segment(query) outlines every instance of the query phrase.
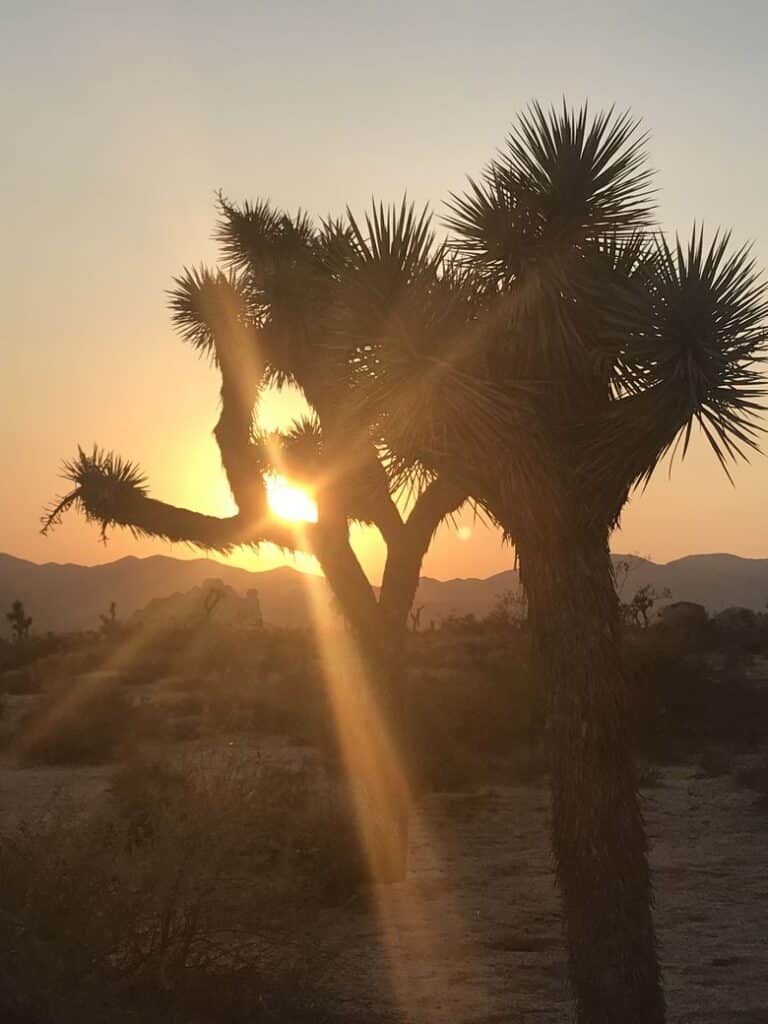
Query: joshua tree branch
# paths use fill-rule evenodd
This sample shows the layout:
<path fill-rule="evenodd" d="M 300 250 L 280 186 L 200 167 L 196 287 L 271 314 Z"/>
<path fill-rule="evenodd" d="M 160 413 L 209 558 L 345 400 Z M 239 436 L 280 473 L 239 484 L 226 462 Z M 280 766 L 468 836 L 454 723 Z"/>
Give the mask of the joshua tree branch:
<path fill-rule="evenodd" d="M 354 630 L 368 640 L 377 633 L 377 604 L 374 592 L 350 544 L 346 519 L 342 516 L 324 515 L 321 507 L 320 521 L 315 528 L 313 536 L 313 550 L 345 614 Z"/>
<path fill-rule="evenodd" d="M 657 384 L 647 390 L 613 402 L 597 425 L 580 470 L 583 475 L 585 487 L 593 492 L 597 514 L 614 517 L 632 487 L 647 480 L 668 451 L 680 441 L 685 455 L 694 423 L 698 423 L 724 469 L 728 474 L 728 462 L 756 448 L 757 428 L 753 418 L 758 406 L 751 395 L 744 395 L 739 406 L 717 385 L 698 395 L 684 379 L 672 379 Z"/>
<path fill-rule="evenodd" d="M 374 447 L 370 444 L 370 451 L 366 451 L 357 469 L 365 481 L 360 493 L 351 503 L 350 511 L 353 517 L 372 522 L 378 529 L 387 545 L 395 542 L 403 527 L 402 517 L 390 493 L 385 470 L 378 458 Z"/>
<path fill-rule="evenodd" d="M 256 450 L 251 440 L 254 408 L 256 404 L 264 368 L 260 364 L 255 335 L 236 323 L 226 322 L 214 333 L 217 361 L 221 375 L 221 413 L 214 432 L 229 485 L 241 514 L 247 517 L 263 517 L 267 509 L 266 490 Z"/>
<path fill-rule="evenodd" d="M 83 512 L 87 520 L 100 523 L 103 537 L 112 526 L 127 528 L 136 534 L 158 537 L 175 542 L 187 542 L 203 548 L 225 551 L 240 545 L 254 545 L 269 542 L 291 551 L 312 551 L 315 526 L 303 523 L 301 529 L 275 521 L 267 515 L 255 516 L 239 515 L 222 519 L 171 505 L 148 496 L 145 481 L 135 466 L 95 448 L 90 456 L 80 450 L 76 459 L 66 465 L 65 474 L 76 486 L 49 510 L 43 518 L 43 533 L 59 522 L 63 514 L 74 506 Z"/>
<path fill-rule="evenodd" d="M 182 541 L 206 548 L 225 551 L 237 546 L 257 545 L 261 543 L 272 543 L 284 549 L 294 551 L 311 550 L 311 528 L 301 536 L 295 528 L 265 518 L 253 519 L 241 515 L 225 518 L 214 517 L 171 505 L 148 497 L 140 497 L 126 503 L 119 511 L 115 510 L 111 518 L 111 524 L 127 527 L 135 532 L 163 538 L 176 542 Z"/>
<path fill-rule="evenodd" d="M 393 635 L 401 635 L 417 589 L 422 561 L 434 533 L 442 521 L 458 509 L 467 497 L 465 492 L 452 483 L 441 477 L 437 477 L 421 492 L 406 522 L 401 526 L 397 538 L 388 544 L 387 556 L 380 593 L 379 604 L 385 623 Z"/>
<path fill-rule="evenodd" d="M 411 544 L 422 547 L 425 552 L 434 533 L 443 520 L 458 510 L 467 499 L 468 495 L 454 483 L 443 477 L 437 477 L 428 484 L 418 497 L 410 514 L 404 525 L 405 532 Z"/>

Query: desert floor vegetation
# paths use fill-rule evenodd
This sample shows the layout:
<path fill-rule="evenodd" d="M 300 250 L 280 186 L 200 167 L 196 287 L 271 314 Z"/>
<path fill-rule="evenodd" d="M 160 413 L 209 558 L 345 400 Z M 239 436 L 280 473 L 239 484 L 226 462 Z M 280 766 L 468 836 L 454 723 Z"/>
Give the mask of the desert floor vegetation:
<path fill-rule="evenodd" d="M 25 666 L 35 685 L 21 685 L 18 665 L 5 669 L 0 726 L 0 924 L 3 1018 L 20 1024 L 108 1020 L 228 1021 L 502 1021 L 513 1005 L 521 1020 L 557 1024 L 568 1019 L 567 956 L 548 845 L 549 807 L 543 737 L 548 722 L 526 651 L 524 626 L 487 620 L 454 620 L 408 636 L 406 677 L 413 803 L 408 878 L 396 885 L 370 886 L 319 668 L 319 654 L 310 635 L 268 630 L 246 637 L 213 625 L 190 636 L 177 628 L 141 643 L 122 638 L 73 638 Z M 644 812 L 649 828 L 670 1020 L 756 1023 L 766 1018 L 768 995 L 759 936 L 767 905 L 761 871 L 768 818 L 765 812 L 768 700 L 761 639 L 735 660 L 713 627 L 694 649 L 667 627 L 626 627 L 624 640 Z"/>

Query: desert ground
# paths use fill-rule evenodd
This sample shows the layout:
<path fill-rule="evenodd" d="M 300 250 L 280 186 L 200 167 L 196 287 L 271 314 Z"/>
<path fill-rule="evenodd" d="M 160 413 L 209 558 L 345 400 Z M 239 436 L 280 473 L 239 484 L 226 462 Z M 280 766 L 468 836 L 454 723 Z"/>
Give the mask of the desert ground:
<path fill-rule="evenodd" d="M 563 1024 L 570 1019 L 565 947 L 548 838 L 548 798 L 545 778 L 523 785 L 496 784 L 422 796 L 414 809 L 408 880 L 352 896 L 342 907 L 319 908 L 319 932 L 327 946 L 327 965 L 340 1012 L 360 1020 L 375 1006 L 378 1020 L 416 1024 Z M 656 912 L 671 1022 L 675 1024 L 764 1024 L 768 1019 L 768 877 L 765 870 L 768 817 L 755 792 L 738 779 L 746 755 L 705 766 L 693 763 L 664 766 L 647 771 L 642 796 L 650 840 L 656 895 Z M 93 805 L 104 799 L 114 767 L 20 767 L 8 756 L 0 767 L 0 805 L 3 829 L 41 812 L 56 792 Z M 278 738 L 253 740 L 253 753 L 279 760 L 304 757 L 306 753 Z"/>

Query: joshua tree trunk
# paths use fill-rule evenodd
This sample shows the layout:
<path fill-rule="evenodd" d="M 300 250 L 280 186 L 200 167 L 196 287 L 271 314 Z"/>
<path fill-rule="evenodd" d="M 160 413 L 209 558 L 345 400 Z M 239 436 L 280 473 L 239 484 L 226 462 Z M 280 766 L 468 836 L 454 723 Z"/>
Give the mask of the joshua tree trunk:
<path fill-rule="evenodd" d="M 403 531 L 401 537 L 390 544 L 376 616 L 366 629 L 357 635 L 368 673 L 375 712 L 370 727 L 370 739 L 374 750 L 378 747 L 378 755 L 374 760 L 372 776 L 364 780 L 374 825 L 375 850 L 368 852 L 375 879 L 380 882 L 402 882 L 408 870 L 409 825 L 411 796 L 408 781 L 410 753 L 406 673 L 406 643 L 409 613 L 414 602 L 425 543 Z"/>
<path fill-rule="evenodd" d="M 570 960 L 570 975 L 579 1024 L 663 1024 L 665 1007 L 656 950 L 646 841 L 628 732 L 625 686 L 619 643 L 619 605 L 614 586 L 606 530 L 585 527 L 548 551 L 540 543 L 518 546 L 522 574 L 529 602 L 529 620 L 533 651 L 547 690 L 552 782 L 553 849 L 564 910 Z"/>
<path fill-rule="evenodd" d="M 415 597 L 426 540 L 414 530 L 415 535 L 409 535 L 406 528 L 398 542 L 391 544 L 383 575 L 376 626 L 364 644 L 377 696 L 379 714 L 387 733 L 387 741 L 392 753 L 384 773 L 385 786 L 382 790 L 385 804 L 384 812 L 392 826 L 386 856 L 388 881 L 402 881 L 407 874 L 410 804 L 408 776 L 412 761 L 409 731 L 408 700 L 406 673 L 406 645 L 408 617 Z"/>
<path fill-rule="evenodd" d="M 369 852 L 374 879 L 380 882 L 399 882 L 405 879 L 407 872 L 409 834 L 410 798 L 407 780 L 406 728 L 405 695 L 402 677 L 404 666 L 402 639 L 398 634 L 384 629 L 382 623 L 382 629 L 372 641 L 362 645 L 375 712 L 369 725 L 366 740 L 371 753 L 376 752 L 372 765 L 372 777 L 363 780 L 374 827 L 375 849 Z"/>
<path fill-rule="evenodd" d="M 408 552 L 403 542 L 388 559 L 378 604 L 360 572 L 355 573 L 346 543 L 332 547 L 327 542 L 321 551 L 323 568 L 336 593 L 344 598 L 342 607 L 349 614 L 358 648 L 359 666 L 366 678 L 356 681 L 346 700 L 356 708 L 345 726 L 355 735 L 340 738 L 341 746 L 345 745 L 349 780 L 361 818 L 360 825 L 372 880 L 383 883 L 403 881 L 407 872 L 410 797 L 407 782 L 407 729 L 403 672 L 407 620 L 417 585 L 422 552 L 417 549 Z"/>

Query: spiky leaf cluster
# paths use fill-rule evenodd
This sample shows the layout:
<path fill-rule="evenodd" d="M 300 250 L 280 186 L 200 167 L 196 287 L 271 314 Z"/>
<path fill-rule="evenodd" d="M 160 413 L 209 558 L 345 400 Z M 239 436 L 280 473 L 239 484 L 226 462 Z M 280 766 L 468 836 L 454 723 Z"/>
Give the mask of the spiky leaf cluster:
<path fill-rule="evenodd" d="M 74 485 L 72 489 L 56 500 L 43 516 L 43 533 L 47 532 L 60 522 L 63 515 L 73 507 L 82 512 L 87 521 L 97 522 L 101 529 L 102 538 L 106 538 L 108 529 L 121 521 L 121 510 L 131 505 L 131 499 L 145 497 L 147 493 L 146 478 L 136 464 L 112 452 L 106 451 L 95 446 L 89 454 L 79 447 L 76 457 L 63 463 L 61 477 Z"/>
<path fill-rule="evenodd" d="M 402 459 L 438 457 L 472 482 L 473 493 L 494 491 L 493 477 L 508 474 L 505 483 L 518 493 L 518 505 L 543 508 L 543 487 L 552 483 L 557 505 L 577 516 L 614 522 L 631 487 L 648 479 L 661 458 L 680 440 L 684 451 L 697 423 L 723 465 L 755 445 L 764 382 L 758 363 L 765 349 L 767 308 L 765 287 L 746 248 L 731 251 L 729 235 L 716 235 L 708 245 L 695 227 L 689 244 L 669 243 L 653 225 L 653 181 L 639 124 L 627 114 L 545 109 L 537 104 L 522 116 L 480 182 L 471 181 L 466 194 L 452 197 L 446 222 L 451 234 L 446 247 L 460 271 L 451 278 L 444 255 L 438 279 L 472 297 L 472 303 L 452 330 L 439 326 L 440 345 L 428 344 L 430 354 L 464 370 L 471 400 L 441 389 L 440 374 L 424 374 L 424 348 L 433 332 L 434 310 L 428 289 L 419 301 L 415 289 L 403 305 L 411 311 L 409 337 L 422 337 L 422 347 L 385 342 L 370 351 L 362 381 L 379 406 L 382 429 L 398 424 L 391 446 Z M 447 429 L 461 418 L 483 427 L 477 433 Z M 510 504 L 491 494 L 492 505 Z"/>

